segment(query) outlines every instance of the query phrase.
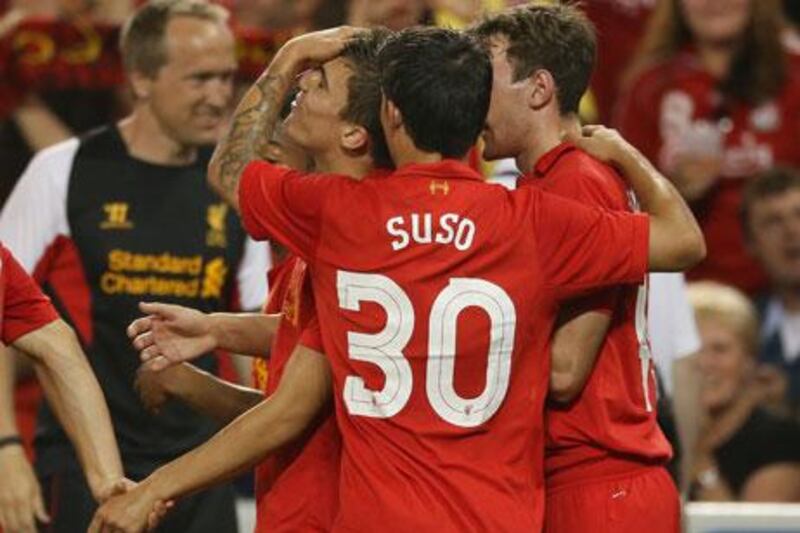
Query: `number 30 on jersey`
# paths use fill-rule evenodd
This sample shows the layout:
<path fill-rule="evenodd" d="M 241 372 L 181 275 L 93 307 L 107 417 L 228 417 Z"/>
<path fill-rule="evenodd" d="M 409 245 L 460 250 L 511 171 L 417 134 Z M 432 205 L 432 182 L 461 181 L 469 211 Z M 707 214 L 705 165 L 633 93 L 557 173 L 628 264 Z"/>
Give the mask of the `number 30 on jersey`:
<path fill-rule="evenodd" d="M 501 287 L 485 280 L 454 277 L 434 301 L 428 322 L 429 335 L 425 390 L 430 405 L 443 420 L 460 427 L 476 427 L 490 419 L 502 404 L 508 390 L 516 322 L 516 312 L 512 300 Z M 403 353 L 411 338 L 415 322 L 415 310 L 405 291 L 391 279 L 383 275 L 338 271 L 337 282 L 339 305 L 345 310 L 359 311 L 362 302 L 374 302 L 385 310 L 387 318 L 384 330 L 373 334 L 348 332 L 348 354 L 351 359 L 370 363 L 378 367 L 386 377 L 382 390 L 369 390 L 361 377 L 351 375 L 346 378 L 343 389 L 344 401 L 350 414 L 378 418 L 392 417 L 402 411 L 410 398 L 414 383 L 411 366 Z M 468 307 L 479 307 L 490 319 L 490 338 L 484 391 L 476 397 L 464 399 L 454 388 L 457 323 L 459 314 Z"/>

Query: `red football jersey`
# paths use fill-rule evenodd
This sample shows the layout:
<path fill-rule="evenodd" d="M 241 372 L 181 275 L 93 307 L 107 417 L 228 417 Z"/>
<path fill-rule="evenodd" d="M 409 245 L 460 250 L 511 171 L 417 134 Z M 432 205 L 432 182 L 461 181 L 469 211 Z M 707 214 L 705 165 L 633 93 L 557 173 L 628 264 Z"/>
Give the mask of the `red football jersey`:
<path fill-rule="evenodd" d="M 585 310 L 598 310 L 611 314 L 611 323 L 591 374 L 579 398 L 565 406 L 549 403 L 547 414 L 547 444 L 545 467 L 548 488 L 574 482 L 583 482 L 631 468 L 630 463 L 620 464 L 608 460 L 609 456 L 619 457 L 624 455 L 632 461 L 663 463 L 671 457 L 671 447 L 656 422 L 656 381 L 646 336 L 646 286 L 629 285 L 604 290 L 569 304 Z M 584 203 L 618 211 L 631 211 L 631 200 L 626 185 L 611 167 L 601 163 L 568 143 L 562 143 L 540 158 L 532 172 L 519 181 L 518 187 L 536 186 L 553 193 Z"/>
<path fill-rule="evenodd" d="M 15 340 L 24 335 L 48 324 L 58 318 L 57 314 L 50 301 L 41 291 L 38 285 L 23 269 L 6 247 L 0 244 L 0 328 L 2 332 L 1 339 L 4 344 L 12 344 Z"/>
<path fill-rule="evenodd" d="M 257 532 L 330 531 L 338 508 L 338 500 L 341 441 L 332 413 L 326 413 L 300 438 L 268 457 L 256 468 Z M 271 277 L 273 285 L 266 307 L 267 312 L 282 312 L 283 316 L 271 347 L 265 392 L 268 397 L 277 389 L 285 366 L 298 343 L 322 352 L 314 306 L 306 262 L 291 254 Z"/>
<path fill-rule="evenodd" d="M 712 279 L 736 286 L 752 294 L 765 286 L 765 277 L 759 265 L 746 251 L 739 215 L 743 189 L 747 180 L 776 164 L 800 165 L 800 145 L 796 142 L 800 135 L 800 59 L 790 55 L 791 66 L 787 68 L 787 79 L 776 97 L 755 107 L 740 100 L 725 100 L 717 89 L 718 81 L 704 69 L 692 50 L 685 50 L 669 60 L 656 65 L 641 74 L 621 99 L 617 120 L 620 131 L 667 175 L 676 168 L 677 154 L 691 152 L 697 157 L 708 156 L 721 160 L 720 178 L 703 199 L 691 205 L 705 235 L 708 251 L 706 259 L 688 274 L 691 279 Z"/>
<path fill-rule="evenodd" d="M 479 174 L 459 162 L 407 165 L 389 176 L 356 182 L 340 176 L 303 174 L 261 162 L 252 162 L 244 173 L 239 194 L 243 221 L 252 236 L 280 241 L 309 262 L 325 351 L 331 360 L 337 417 L 343 440 L 339 514 L 334 531 L 536 531 L 542 527 L 543 501 L 544 404 L 549 376 L 549 342 L 558 300 L 597 285 L 641 282 L 647 266 L 649 220 L 644 216 L 591 209 L 531 188 L 514 192 L 484 182 Z"/>

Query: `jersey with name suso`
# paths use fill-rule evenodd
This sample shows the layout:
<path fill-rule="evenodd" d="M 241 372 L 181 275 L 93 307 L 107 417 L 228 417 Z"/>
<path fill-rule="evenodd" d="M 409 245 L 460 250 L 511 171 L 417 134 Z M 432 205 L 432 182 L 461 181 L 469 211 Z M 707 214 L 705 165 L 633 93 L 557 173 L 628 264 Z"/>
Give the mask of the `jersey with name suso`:
<path fill-rule="evenodd" d="M 38 285 L 22 268 L 6 247 L 0 242 L 0 327 L 2 342 L 8 346 L 19 338 L 56 320 L 58 316 L 50 301 L 41 291 Z"/>
<path fill-rule="evenodd" d="M 544 404 L 549 378 L 549 341 L 559 300 L 597 285 L 640 282 L 647 268 L 648 220 L 645 216 L 591 209 L 529 188 L 515 192 L 484 183 L 481 176 L 459 162 L 407 165 L 388 177 L 355 181 L 338 176 L 304 174 L 256 161 L 247 166 L 240 187 L 241 216 L 249 233 L 256 238 L 273 237 L 309 262 L 325 351 L 331 361 L 337 417 L 343 441 L 339 515 L 334 531 L 536 531 L 542 527 L 543 503 Z"/>
<path fill-rule="evenodd" d="M 183 166 L 160 166 L 131 157 L 116 127 L 106 127 L 79 138 L 74 138 L 40 152 L 28 166 L 0 215 L 0 235 L 24 266 L 45 289 L 62 315 L 75 327 L 108 402 L 127 475 L 144 475 L 161 463 L 201 444 L 215 430 L 215 425 L 178 402 L 168 402 L 156 417 L 146 412 L 133 386 L 140 359 L 126 335 L 126 326 L 141 314 L 137 306 L 139 301 L 159 301 L 180 304 L 208 312 L 233 309 L 239 292 L 245 305 L 256 309 L 265 296 L 266 246 L 254 243 L 245 246 L 245 235 L 233 210 L 219 200 L 205 183 L 205 166 L 210 151 L 204 149 L 194 164 Z M 36 457 L 43 475 L 76 463 L 69 442 L 47 406 L 39 418 Z M 197 361 L 198 366 L 214 371 L 217 361 L 211 354 Z"/>
<path fill-rule="evenodd" d="M 663 464 L 671 457 L 671 447 L 656 422 L 656 380 L 647 334 L 646 315 L 648 293 L 646 285 L 626 285 L 599 291 L 568 304 L 573 310 L 602 312 L 610 315 L 611 322 L 586 385 L 576 400 L 566 405 L 549 404 L 547 415 L 547 450 L 545 464 L 548 488 L 574 483 L 589 482 L 598 478 L 630 471 L 633 464 Z M 583 203 L 617 211 L 631 211 L 635 204 L 625 184 L 616 171 L 568 143 L 562 143 L 540 157 L 532 171 L 519 180 L 518 187 L 539 187 L 544 190 Z M 629 458 L 621 464 L 608 458 L 622 456 Z"/>

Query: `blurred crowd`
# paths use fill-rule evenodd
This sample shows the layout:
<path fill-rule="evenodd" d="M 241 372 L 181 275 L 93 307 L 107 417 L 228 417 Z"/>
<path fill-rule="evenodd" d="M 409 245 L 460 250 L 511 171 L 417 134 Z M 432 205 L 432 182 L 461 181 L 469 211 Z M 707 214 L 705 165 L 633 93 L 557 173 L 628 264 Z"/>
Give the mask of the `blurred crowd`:
<path fill-rule="evenodd" d="M 674 182 L 691 206 L 704 231 L 708 247 L 708 259 L 687 275 L 689 297 L 702 347 L 690 357 L 700 396 L 669 406 L 668 400 L 682 385 L 683 373 L 665 391 L 665 416 L 687 410 L 704 413 L 692 439 L 675 439 L 691 462 L 684 469 L 684 483 L 694 499 L 800 501 L 800 163 L 800 38 L 795 25 L 800 19 L 799 0 L 584 0 L 583 7 L 598 29 L 599 55 L 592 86 L 582 103 L 583 120 L 614 125 Z M 131 105 L 118 49 L 120 25 L 138 4 L 138 0 L 0 0 L 0 204 L 5 200 L 33 154 L 46 147 L 126 115 Z M 280 44 L 299 33 L 344 24 L 398 29 L 421 23 L 465 27 L 488 11 L 523 2 L 489 0 L 219 0 L 232 12 L 242 88 L 259 74 Z M 488 176 L 506 173 L 504 165 L 482 166 Z"/>

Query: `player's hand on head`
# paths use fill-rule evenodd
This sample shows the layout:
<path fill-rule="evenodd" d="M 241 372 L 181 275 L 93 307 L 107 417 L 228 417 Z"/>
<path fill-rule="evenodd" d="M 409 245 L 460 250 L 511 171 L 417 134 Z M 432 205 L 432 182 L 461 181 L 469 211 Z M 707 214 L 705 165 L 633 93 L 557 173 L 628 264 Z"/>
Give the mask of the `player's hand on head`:
<path fill-rule="evenodd" d="M 22 447 L 17 445 L 10 445 L 0 448 L 0 497 L 0 526 L 5 533 L 34 533 L 38 531 L 37 522 L 47 524 L 50 520 L 45 510 L 39 484 Z"/>
<path fill-rule="evenodd" d="M 333 28 L 307 33 L 294 38 L 285 45 L 286 50 L 294 61 L 302 68 L 319 65 L 337 57 L 353 38 L 367 30 L 351 26 L 341 26 Z"/>
<path fill-rule="evenodd" d="M 197 358 L 214 350 L 217 346 L 217 340 L 214 336 L 209 324 L 208 315 L 190 308 L 170 304 L 141 302 L 139 308 L 147 316 L 133 321 L 128 328 L 127 332 L 147 369 L 155 371 L 159 371 L 174 365 Z"/>

